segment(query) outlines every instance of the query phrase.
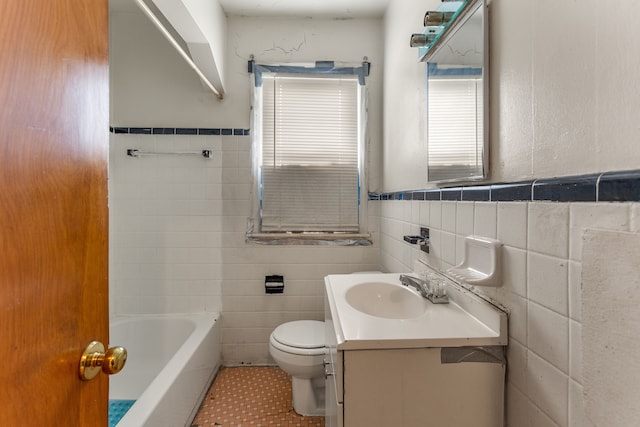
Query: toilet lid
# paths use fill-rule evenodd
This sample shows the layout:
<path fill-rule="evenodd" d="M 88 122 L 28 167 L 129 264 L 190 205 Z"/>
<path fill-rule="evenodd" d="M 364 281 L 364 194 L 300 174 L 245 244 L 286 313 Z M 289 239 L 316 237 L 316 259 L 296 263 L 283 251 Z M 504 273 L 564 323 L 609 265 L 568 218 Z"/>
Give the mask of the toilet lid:
<path fill-rule="evenodd" d="M 285 323 L 279 326 L 274 330 L 272 335 L 274 339 L 280 343 L 290 347 L 304 348 L 306 349 L 317 348 L 321 348 L 325 346 L 325 337 L 324 322 L 311 320 L 302 320 Z"/>

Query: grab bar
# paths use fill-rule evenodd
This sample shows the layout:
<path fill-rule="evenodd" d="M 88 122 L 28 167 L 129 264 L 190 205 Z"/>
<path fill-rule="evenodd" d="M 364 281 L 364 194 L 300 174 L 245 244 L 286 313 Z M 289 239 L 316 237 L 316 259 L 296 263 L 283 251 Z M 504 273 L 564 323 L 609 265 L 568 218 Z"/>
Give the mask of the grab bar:
<path fill-rule="evenodd" d="M 127 149 L 126 154 L 131 157 L 148 156 L 171 155 L 200 155 L 208 159 L 213 159 L 213 150 L 202 150 L 199 152 L 146 152 L 136 149 Z"/>

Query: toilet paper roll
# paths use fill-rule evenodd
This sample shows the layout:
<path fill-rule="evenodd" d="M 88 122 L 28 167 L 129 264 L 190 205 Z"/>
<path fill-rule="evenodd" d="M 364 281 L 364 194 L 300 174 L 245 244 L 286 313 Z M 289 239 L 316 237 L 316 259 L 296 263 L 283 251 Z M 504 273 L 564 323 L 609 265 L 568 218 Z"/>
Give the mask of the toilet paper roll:
<path fill-rule="evenodd" d="M 284 276 L 280 275 L 265 276 L 265 291 L 267 294 L 280 293 L 284 293 Z"/>

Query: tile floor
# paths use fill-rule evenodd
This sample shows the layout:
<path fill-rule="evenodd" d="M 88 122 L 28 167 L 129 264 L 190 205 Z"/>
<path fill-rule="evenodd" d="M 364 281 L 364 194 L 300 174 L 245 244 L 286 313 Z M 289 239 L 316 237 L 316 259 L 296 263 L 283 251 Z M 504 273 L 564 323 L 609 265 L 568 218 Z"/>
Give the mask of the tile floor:
<path fill-rule="evenodd" d="M 197 415 L 193 422 L 193 427 L 209 427 L 213 426 L 232 427 L 325 427 L 324 417 L 306 417 L 296 414 L 291 405 L 291 377 L 278 367 L 235 367 L 221 369 L 207 394 Z"/>

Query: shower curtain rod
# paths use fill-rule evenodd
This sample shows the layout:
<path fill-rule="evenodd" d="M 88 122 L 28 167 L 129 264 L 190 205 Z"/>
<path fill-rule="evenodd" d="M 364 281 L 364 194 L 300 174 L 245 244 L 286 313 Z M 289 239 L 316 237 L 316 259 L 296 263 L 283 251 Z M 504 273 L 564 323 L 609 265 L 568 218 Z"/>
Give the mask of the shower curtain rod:
<path fill-rule="evenodd" d="M 208 77 L 204 75 L 204 74 L 189 55 L 175 39 L 150 8 L 145 3 L 143 0 L 135 0 L 135 1 L 141 9 L 165 37 L 194 71 L 202 81 L 214 94 L 218 99 L 222 100 L 224 96 L 222 92 L 215 87 Z"/>
<path fill-rule="evenodd" d="M 137 149 L 127 149 L 126 151 L 127 155 L 131 157 L 148 156 L 171 155 L 200 155 L 208 159 L 213 159 L 213 150 L 202 150 L 198 152 L 149 152 L 141 151 Z"/>

